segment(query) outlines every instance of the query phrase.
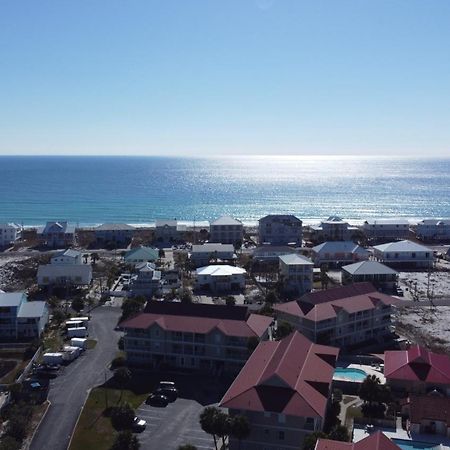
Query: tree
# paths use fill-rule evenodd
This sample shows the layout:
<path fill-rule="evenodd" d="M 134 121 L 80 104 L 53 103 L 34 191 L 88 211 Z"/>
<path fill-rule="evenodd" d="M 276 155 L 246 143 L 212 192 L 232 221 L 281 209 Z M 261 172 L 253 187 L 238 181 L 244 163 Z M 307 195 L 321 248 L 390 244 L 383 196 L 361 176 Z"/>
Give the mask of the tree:
<path fill-rule="evenodd" d="M 21 442 L 18 441 L 11 436 L 6 435 L 5 434 L 0 441 L 0 450 L 20 450 L 22 446 Z"/>
<path fill-rule="evenodd" d="M 277 340 L 279 340 L 289 335 L 293 330 L 293 328 L 291 324 L 285 321 L 278 321 L 277 328 L 275 332 L 275 336 Z"/>
<path fill-rule="evenodd" d="M 139 450 L 140 446 L 139 442 L 136 436 L 132 434 L 132 432 L 128 430 L 119 433 L 116 438 L 110 450 Z"/>
<path fill-rule="evenodd" d="M 381 384 L 380 379 L 375 375 L 368 375 L 361 384 L 358 395 L 364 402 L 362 409 L 363 414 L 367 417 L 383 417 L 385 409 L 384 403 L 388 403 L 391 399 L 391 394 L 390 389 L 386 386 Z"/>
<path fill-rule="evenodd" d="M 350 440 L 350 436 L 347 428 L 343 425 L 338 425 L 332 429 L 329 435 L 329 439 L 333 440 L 338 441 L 348 442 Z"/>
<path fill-rule="evenodd" d="M 84 302 L 83 298 L 79 297 L 75 297 L 71 304 L 72 309 L 76 311 L 77 312 L 79 312 L 83 310 L 85 305 Z"/>
<path fill-rule="evenodd" d="M 84 264 L 87 264 L 88 263 L 89 255 L 90 254 L 83 254 Z"/>
<path fill-rule="evenodd" d="M 266 302 L 272 305 L 278 301 L 278 297 L 277 293 L 273 290 L 272 290 L 268 292 L 266 296 Z"/>
<path fill-rule="evenodd" d="M 135 417 L 135 411 L 127 404 L 125 404 L 112 408 L 111 415 L 111 422 L 114 428 L 118 430 L 122 430 L 131 428 Z"/>
<path fill-rule="evenodd" d="M 180 445 L 178 448 L 178 450 L 197 450 L 197 447 L 191 444 L 183 444 L 185 445 Z"/>
<path fill-rule="evenodd" d="M 122 314 L 121 321 L 125 320 L 130 317 L 134 315 L 135 315 L 141 311 L 145 303 L 145 299 L 143 304 L 140 300 L 139 297 L 132 297 L 124 300 L 122 304 Z"/>
<path fill-rule="evenodd" d="M 236 303 L 236 299 L 232 296 L 227 296 L 225 299 L 226 305 L 229 306 L 234 306 Z"/>
<path fill-rule="evenodd" d="M 241 447 L 241 441 L 245 439 L 249 436 L 251 430 L 250 428 L 250 424 L 246 416 L 239 415 L 232 417 L 231 425 L 231 429 L 230 434 L 238 440 L 239 450 Z"/>
<path fill-rule="evenodd" d="M 114 372 L 114 379 L 121 388 L 125 387 L 130 380 L 131 378 L 131 373 L 129 369 L 125 367 L 118 367 Z"/>
<path fill-rule="evenodd" d="M 163 249 L 159 249 L 158 255 L 159 257 L 159 259 L 161 259 L 165 257 L 165 253 Z"/>
<path fill-rule="evenodd" d="M 189 289 L 185 288 L 184 287 L 181 293 L 181 302 L 184 303 L 192 303 L 192 295 Z"/>
<path fill-rule="evenodd" d="M 219 410 L 218 410 L 214 417 L 213 422 L 213 429 L 215 433 L 218 437 L 222 439 L 222 448 L 225 448 L 225 437 L 229 435 L 231 430 L 231 419 L 229 415 Z"/>
<path fill-rule="evenodd" d="M 52 320 L 58 325 L 62 323 L 66 318 L 67 316 L 65 312 L 63 310 L 59 309 L 54 309 L 52 315 Z"/>
<path fill-rule="evenodd" d="M 200 423 L 202 430 L 209 434 L 213 436 L 215 448 L 216 450 L 218 449 L 217 444 L 217 440 L 215 432 L 215 417 L 219 411 L 216 407 L 206 407 L 200 415 Z"/>
<path fill-rule="evenodd" d="M 259 341 L 258 337 L 254 336 L 252 336 L 248 338 L 247 345 L 248 352 L 251 353 L 255 350 L 258 345 L 260 341 Z"/>
<path fill-rule="evenodd" d="M 100 258 L 98 254 L 98 253 L 95 252 L 90 255 L 91 261 L 94 266 L 96 265 L 96 263 Z"/>
<path fill-rule="evenodd" d="M 306 436 L 303 442 L 303 445 L 302 450 L 313 450 L 315 449 L 317 440 L 321 438 L 323 439 L 329 437 L 324 433 L 320 431 L 316 431 Z"/>

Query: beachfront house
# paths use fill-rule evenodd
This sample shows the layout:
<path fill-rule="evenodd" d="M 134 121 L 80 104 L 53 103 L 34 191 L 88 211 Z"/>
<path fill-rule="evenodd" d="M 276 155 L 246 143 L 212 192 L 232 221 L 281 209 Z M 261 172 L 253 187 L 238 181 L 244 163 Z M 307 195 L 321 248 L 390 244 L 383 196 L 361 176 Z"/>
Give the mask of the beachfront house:
<path fill-rule="evenodd" d="M 426 242 L 435 241 L 450 241 L 450 220 L 436 219 L 426 219 L 416 223 L 418 224 L 414 227 L 416 236 L 419 239 Z"/>
<path fill-rule="evenodd" d="M 279 276 L 285 293 L 295 295 L 301 295 L 312 290 L 313 282 L 313 271 L 314 263 L 309 259 L 303 256 L 296 254 L 287 254 L 279 257 Z"/>
<path fill-rule="evenodd" d="M 0 248 L 9 247 L 7 246 L 13 245 L 21 238 L 21 234 L 22 230 L 20 226 L 14 223 L 0 223 Z"/>
<path fill-rule="evenodd" d="M 302 221 L 293 215 L 268 215 L 260 219 L 259 218 L 258 233 L 259 244 L 263 244 L 268 243 L 274 245 L 283 245 L 294 244 L 302 246 Z"/>
<path fill-rule="evenodd" d="M 43 265 L 39 265 L 37 275 L 37 281 L 39 286 L 65 286 L 69 285 L 76 286 L 86 286 L 91 284 L 92 280 L 92 266 L 89 264 L 83 264 L 82 256 L 79 251 L 69 249 L 54 254 L 49 264 Z"/>
<path fill-rule="evenodd" d="M 309 227 L 310 233 L 310 241 L 318 243 L 328 241 L 350 241 L 358 232 L 360 230 L 356 227 L 350 226 L 349 223 L 336 216 L 331 216 L 326 221 L 322 221 L 320 225 L 313 225 Z"/>
<path fill-rule="evenodd" d="M 242 291 L 245 287 L 246 270 L 242 268 L 228 265 L 210 265 L 196 269 L 194 288 L 200 291 L 210 292 L 215 295 L 224 295 Z"/>
<path fill-rule="evenodd" d="M 75 242 L 75 226 L 71 225 L 66 221 L 53 221 L 51 222 L 47 222 L 45 226 L 38 228 L 37 233 L 38 239 L 40 240 L 41 244 L 51 248 L 60 248 L 71 247 Z"/>
<path fill-rule="evenodd" d="M 130 292 L 132 296 L 143 296 L 149 298 L 158 293 L 161 287 L 161 271 L 156 270 L 155 264 L 148 262 L 137 263 L 136 267 L 137 274 L 132 278 L 130 286 Z"/>
<path fill-rule="evenodd" d="M 179 237 L 179 233 L 177 227 L 177 219 L 172 220 L 158 219 L 155 224 L 155 240 L 160 243 L 173 243 L 178 241 Z"/>
<path fill-rule="evenodd" d="M 133 249 L 127 251 L 124 256 L 124 261 L 128 264 L 135 264 L 148 262 L 152 262 L 156 261 L 159 257 L 159 252 L 157 249 L 150 247 L 140 246 Z"/>
<path fill-rule="evenodd" d="M 192 266 L 195 268 L 208 265 L 210 262 L 217 263 L 219 262 L 234 263 L 236 258 L 234 246 L 232 244 L 210 243 L 200 245 L 193 245 L 189 255 Z"/>
<path fill-rule="evenodd" d="M 386 351 L 384 355 L 384 374 L 387 383 L 393 391 L 402 393 L 422 395 L 435 390 L 446 396 L 450 397 L 450 357 L 445 354 L 440 354 L 432 352 L 418 345 L 415 345 L 406 350 Z"/>
<path fill-rule="evenodd" d="M 158 368 L 162 366 L 176 368 L 194 369 L 218 375 L 222 373 L 236 374 L 246 362 L 250 353 L 248 344 L 250 339 L 267 340 L 272 317 L 250 314 L 247 307 L 239 306 L 213 305 L 197 303 L 148 302 L 144 312 L 119 324 L 125 333 L 124 338 L 124 347 L 128 364 Z"/>
<path fill-rule="evenodd" d="M 306 436 L 313 432 L 322 430 L 329 400 L 332 380 L 339 349 L 312 343 L 304 336 L 297 332 L 294 332 L 280 341 L 265 341 L 260 343 L 221 400 L 220 406 L 228 409 L 230 416 L 243 415 L 248 419 L 250 426 L 250 435 L 244 440 L 240 441 L 231 434 L 229 440 L 229 450 L 255 450 L 268 449 L 287 450 L 300 449 Z"/>
<path fill-rule="evenodd" d="M 229 216 L 223 216 L 218 219 L 210 223 L 210 233 L 209 242 L 216 243 L 229 244 L 236 245 L 240 246 L 243 242 L 244 230 L 243 223 L 240 221 Z"/>
<path fill-rule="evenodd" d="M 307 337 L 314 342 L 342 347 L 346 347 L 363 343 L 381 341 L 391 334 L 393 307 L 399 300 L 385 294 L 378 292 L 376 288 L 369 283 L 358 283 L 352 285 L 304 294 L 299 300 L 274 305 L 274 310 L 278 319 L 286 321 Z"/>
<path fill-rule="evenodd" d="M 379 245 L 373 247 L 373 255 L 376 260 L 392 267 L 413 268 L 431 268 L 434 262 L 434 257 L 432 249 L 408 240 L 402 240 Z"/>
<path fill-rule="evenodd" d="M 131 242 L 136 231 L 136 228 L 130 225 L 121 223 L 105 223 L 95 228 L 94 231 L 96 241 L 96 245 L 100 247 L 104 246 L 109 247 L 113 247 L 115 248 L 120 247 L 124 248 L 128 246 Z"/>
<path fill-rule="evenodd" d="M 311 257 L 316 267 L 320 267 L 325 264 L 329 267 L 339 267 L 343 265 L 365 260 L 369 259 L 370 253 L 364 248 L 352 241 L 328 241 L 311 248 L 312 255 Z"/>
<path fill-rule="evenodd" d="M 8 293 L 0 292 L 0 340 L 8 341 L 20 339 L 29 340 L 40 337 L 48 321 L 48 308 L 46 302 L 40 301 L 29 302 L 25 293 L 21 292 Z"/>
<path fill-rule="evenodd" d="M 371 219 L 365 221 L 362 226 L 362 230 L 368 239 L 373 241 L 377 241 L 402 240 L 410 238 L 410 224 L 408 220 L 404 219 Z"/>
<path fill-rule="evenodd" d="M 377 261 L 369 260 L 367 261 L 362 261 L 348 265 L 343 266 L 341 269 L 341 278 L 344 285 L 362 282 L 371 282 L 376 288 L 386 292 L 393 292 L 397 286 L 398 272 L 391 268 Z"/>

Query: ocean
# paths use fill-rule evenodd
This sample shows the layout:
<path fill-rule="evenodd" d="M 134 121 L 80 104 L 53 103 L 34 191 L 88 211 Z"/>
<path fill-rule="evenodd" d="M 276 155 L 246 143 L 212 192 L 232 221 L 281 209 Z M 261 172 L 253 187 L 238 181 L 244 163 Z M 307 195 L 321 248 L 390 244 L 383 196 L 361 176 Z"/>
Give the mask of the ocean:
<path fill-rule="evenodd" d="M 293 213 L 307 223 L 314 223 L 335 214 L 356 224 L 368 218 L 387 217 L 403 217 L 415 220 L 427 217 L 450 218 L 450 159 L 419 159 L 376 157 L 330 156 L 275 156 L 220 158 L 148 157 L 66 157 L 0 156 L 0 223 L 13 221 L 27 225 L 38 225 L 50 220 L 66 220 L 80 226 L 88 226 L 108 222 L 121 222 L 133 224 L 148 224 L 159 218 L 176 218 L 182 221 L 199 223 L 229 214 L 251 225 L 268 213 Z"/>

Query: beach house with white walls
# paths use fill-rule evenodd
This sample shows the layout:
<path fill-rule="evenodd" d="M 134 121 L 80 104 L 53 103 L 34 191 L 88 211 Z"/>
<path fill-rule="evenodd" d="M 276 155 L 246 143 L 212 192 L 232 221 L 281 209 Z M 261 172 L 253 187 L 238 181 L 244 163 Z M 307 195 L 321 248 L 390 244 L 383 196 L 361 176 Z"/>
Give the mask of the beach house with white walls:
<path fill-rule="evenodd" d="M 71 247 L 75 242 L 75 226 L 71 225 L 66 221 L 50 221 L 52 222 L 47 222 L 45 226 L 41 227 L 37 230 L 37 235 L 42 245 L 53 248 L 62 248 Z"/>
<path fill-rule="evenodd" d="M 258 233 L 259 244 L 285 245 L 292 244 L 301 245 L 302 241 L 302 221 L 294 215 L 280 215 L 274 214 L 272 215 L 268 215 L 260 219 L 259 218 Z"/>
<path fill-rule="evenodd" d="M 373 255 L 376 260 L 392 267 L 415 268 L 428 268 L 432 266 L 434 262 L 434 257 L 432 249 L 408 240 L 402 240 L 379 245 L 373 247 Z"/>
<path fill-rule="evenodd" d="M 156 270 L 155 264 L 148 262 L 143 262 L 136 265 L 137 275 L 134 276 L 131 281 L 130 291 L 132 296 L 139 296 L 150 297 L 157 293 L 161 286 L 161 271 Z"/>
<path fill-rule="evenodd" d="M 347 241 L 352 240 L 353 236 L 360 230 L 356 227 L 350 226 L 349 223 L 337 216 L 330 216 L 326 221 L 322 221 L 320 225 L 313 225 L 309 227 L 310 233 L 310 240 L 313 242 L 336 241 Z"/>
<path fill-rule="evenodd" d="M 190 254 L 190 260 L 194 268 L 195 268 L 207 265 L 211 262 L 215 263 L 220 262 L 234 263 L 236 257 L 234 247 L 232 244 L 211 243 L 200 245 L 193 245 Z"/>
<path fill-rule="evenodd" d="M 129 245 L 136 231 L 136 228 L 130 225 L 121 223 L 105 223 L 95 228 L 94 232 L 96 240 L 96 244 L 99 246 L 108 246 L 121 247 L 125 247 Z"/>
<path fill-rule="evenodd" d="M 361 282 L 369 282 L 379 289 L 388 292 L 392 292 L 395 288 L 397 284 L 398 275 L 397 271 L 377 261 L 369 260 L 367 261 L 362 261 L 348 265 L 346 265 L 341 268 L 342 284 L 346 285 Z"/>
<path fill-rule="evenodd" d="M 246 269 L 228 265 L 208 265 L 210 266 L 201 267 L 196 270 L 194 287 L 199 290 L 206 291 L 219 295 L 223 295 L 243 290 L 245 287 L 245 283 Z"/>
<path fill-rule="evenodd" d="M 365 260 L 369 259 L 370 254 L 369 251 L 352 241 L 328 241 L 311 248 L 311 258 L 317 268 L 325 264 L 331 267 L 339 267 L 343 265 Z"/>
<path fill-rule="evenodd" d="M 314 263 L 309 258 L 296 254 L 287 254 L 279 257 L 279 276 L 282 283 L 283 289 L 286 293 L 296 295 L 301 295 L 312 290 L 313 284 L 313 271 Z"/>
<path fill-rule="evenodd" d="M 214 243 L 230 244 L 234 245 L 238 244 L 242 244 L 243 239 L 244 235 L 244 228 L 242 222 L 229 216 L 223 216 L 218 219 L 210 223 L 210 233 L 209 242 Z"/>
<path fill-rule="evenodd" d="M 363 222 L 362 229 L 364 233 L 369 240 L 378 241 L 401 240 L 408 239 L 410 236 L 410 224 L 408 220 L 404 219 L 370 219 Z"/>
<path fill-rule="evenodd" d="M 21 227 L 14 223 L 0 223 L 0 248 L 6 247 L 15 244 L 15 242 L 21 238 Z"/>
<path fill-rule="evenodd" d="M 170 243 L 177 242 L 179 238 L 179 233 L 177 227 L 178 223 L 176 219 L 171 220 L 163 219 L 158 219 L 155 223 L 155 241 L 162 243 Z"/>
<path fill-rule="evenodd" d="M 441 219 L 425 219 L 421 221 L 414 227 L 416 236 L 419 239 L 426 242 L 437 241 L 450 241 L 450 219 L 445 220 Z"/>

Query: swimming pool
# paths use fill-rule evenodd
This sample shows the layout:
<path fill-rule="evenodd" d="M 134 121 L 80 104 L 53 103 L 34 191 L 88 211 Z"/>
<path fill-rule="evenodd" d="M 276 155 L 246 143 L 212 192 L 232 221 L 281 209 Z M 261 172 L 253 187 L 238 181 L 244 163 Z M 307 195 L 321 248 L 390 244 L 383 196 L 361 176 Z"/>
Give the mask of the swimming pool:
<path fill-rule="evenodd" d="M 335 369 L 333 379 L 335 380 L 355 382 L 362 382 L 367 377 L 367 373 L 364 370 L 355 368 L 341 368 L 339 367 Z"/>
<path fill-rule="evenodd" d="M 392 439 L 393 442 L 397 445 L 403 450 L 430 450 L 434 449 L 438 450 L 440 448 L 440 444 L 430 443 L 417 441 L 397 439 Z"/>

